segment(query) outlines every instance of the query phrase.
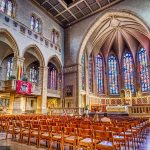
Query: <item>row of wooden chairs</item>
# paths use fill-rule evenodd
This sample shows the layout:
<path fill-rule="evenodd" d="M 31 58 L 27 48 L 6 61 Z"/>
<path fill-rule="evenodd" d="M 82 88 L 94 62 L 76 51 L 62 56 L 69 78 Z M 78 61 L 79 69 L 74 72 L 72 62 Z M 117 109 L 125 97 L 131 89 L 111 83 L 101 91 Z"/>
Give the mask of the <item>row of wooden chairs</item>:
<path fill-rule="evenodd" d="M 60 144 L 61 149 L 64 149 L 65 145 L 72 145 L 75 149 L 82 147 L 88 149 L 121 149 L 122 144 L 126 148 L 130 149 L 131 145 L 133 149 L 136 149 L 144 139 L 146 131 L 148 124 L 148 120 L 146 119 L 127 118 L 123 119 L 113 118 L 114 119 L 113 123 L 92 122 L 92 120 L 85 121 L 84 118 L 67 117 L 53 116 L 49 117 L 43 116 L 45 117 L 39 116 L 34 117 L 28 116 L 11 116 L 13 117 L 8 116 L 8 117 L 0 117 L 0 128 L 6 132 L 6 140 L 9 134 L 11 134 L 13 140 L 17 135 L 20 142 L 24 142 L 24 137 L 27 137 L 27 143 L 31 145 L 31 140 L 32 138 L 36 139 L 37 146 L 40 146 L 41 140 L 45 140 L 50 149 L 52 149 L 52 144 L 55 142 Z"/>

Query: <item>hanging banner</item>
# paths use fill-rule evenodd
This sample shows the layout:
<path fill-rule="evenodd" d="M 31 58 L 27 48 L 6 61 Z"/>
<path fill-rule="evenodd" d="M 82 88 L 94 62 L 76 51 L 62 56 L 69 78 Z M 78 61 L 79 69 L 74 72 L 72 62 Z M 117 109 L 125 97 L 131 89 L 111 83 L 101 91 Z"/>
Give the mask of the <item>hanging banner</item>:
<path fill-rule="evenodd" d="M 31 93 L 32 84 L 33 83 L 24 81 L 18 80 L 16 82 L 16 93 L 21 94 L 25 94 L 30 95 Z"/>

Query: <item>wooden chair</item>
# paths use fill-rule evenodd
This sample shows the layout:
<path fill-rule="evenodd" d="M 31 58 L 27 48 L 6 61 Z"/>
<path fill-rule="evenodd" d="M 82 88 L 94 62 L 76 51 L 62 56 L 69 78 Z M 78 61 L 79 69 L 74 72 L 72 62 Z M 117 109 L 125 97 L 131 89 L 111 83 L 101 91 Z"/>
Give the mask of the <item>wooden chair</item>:
<path fill-rule="evenodd" d="M 30 126 L 30 130 L 29 139 L 29 146 L 31 143 L 31 139 L 34 138 L 36 139 L 36 144 L 38 148 L 39 144 L 39 125 L 37 124 L 32 124 L 31 122 Z"/>
<path fill-rule="evenodd" d="M 30 130 L 30 123 L 26 122 L 22 122 L 22 124 L 21 129 L 22 127 L 21 134 L 21 142 L 24 142 L 24 137 L 27 137 L 28 141 L 27 139 L 27 144 L 29 144 Z"/>
<path fill-rule="evenodd" d="M 126 139 L 125 130 L 123 127 L 110 127 L 109 130 L 110 131 L 113 133 L 113 137 L 115 142 L 118 143 L 119 143 L 120 147 L 121 150 L 121 145 L 124 145 L 125 150 L 127 149 L 126 144 L 127 141 L 128 143 L 128 149 L 130 149 L 129 145 L 129 141 L 127 137 Z"/>
<path fill-rule="evenodd" d="M 47 144 L 49 148 L 50 145 L 51 135 L 51 127 L 47 125 L 43 124 L 45 125 L 41 125 L 40 123 L 39 134 L 39 148 L 40 146 L 40 142 L 41 140 L 45 140 L 46 142 L 46 146 Z"/>
<path fill-rule="evenodd" d="M 54 142 L 57 143 L 57 149 L 59 145 L 60 147 L 60 149 L 63 150 L 63 132 L 61 127 L 59 126 L 53 126 L 51 127 L 51 131 L 50 146 L 50 150 L 52 150 L 52 145 Z"/>
<path fill-rule="evenodd" d="M 67 145 L 71 146 L 75 149 L 76 149 L 77 143 L 77 129 L 76 128 L 68 127 L 64 127 L 63 132 L 64 132 L 63 135 L 63 145 Z"/>
<path fill-rule="evenodd" d="M 114 140 L 112 132 L 104 131 L 99 131 L 95 130 L 94 133 L 94 141 L 93 139 L 94 143 L 94 149 L 97 150 L 95 149 L 108 150 L 115 150 L 120 147 L 119 144 L 115 143 Z"/>
<path fill-rule="evenodd" d="M 77 145 L 78 149 L 81 148 L 85 148 L 91 150 L 93 149 L 93 130 L 92 129 L 88 129 L 78 128 L 77 133 Z"/>

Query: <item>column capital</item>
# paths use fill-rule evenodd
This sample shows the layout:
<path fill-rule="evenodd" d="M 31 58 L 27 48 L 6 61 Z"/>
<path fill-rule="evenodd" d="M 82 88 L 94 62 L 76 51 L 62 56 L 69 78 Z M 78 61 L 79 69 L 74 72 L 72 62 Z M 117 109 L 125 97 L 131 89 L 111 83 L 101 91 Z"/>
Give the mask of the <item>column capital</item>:
<path fill-rule="evenodd" d="M 50 68 L 46 66 L 40 66 L 39 69 L 42 70 L 48 70 Z"/>
<path fill-rule="evenodd" d="M 24 57 L 16 56 L 14 56 L 14 60 L 17 60 L 22 62 L 26 59 Z"/>

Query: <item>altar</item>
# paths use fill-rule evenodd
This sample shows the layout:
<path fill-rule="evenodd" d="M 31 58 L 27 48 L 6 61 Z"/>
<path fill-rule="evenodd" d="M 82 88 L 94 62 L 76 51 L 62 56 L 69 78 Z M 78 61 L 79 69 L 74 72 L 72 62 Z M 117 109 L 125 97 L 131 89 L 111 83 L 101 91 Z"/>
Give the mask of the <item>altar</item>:
<path fill-rule="evenodd" d="M 111 113 L 115 113 L 113 112 L 118 113 L 128 113 L 128 106 L 118 105 L 116 106 L 106 106 L 106 111 Z"/>

